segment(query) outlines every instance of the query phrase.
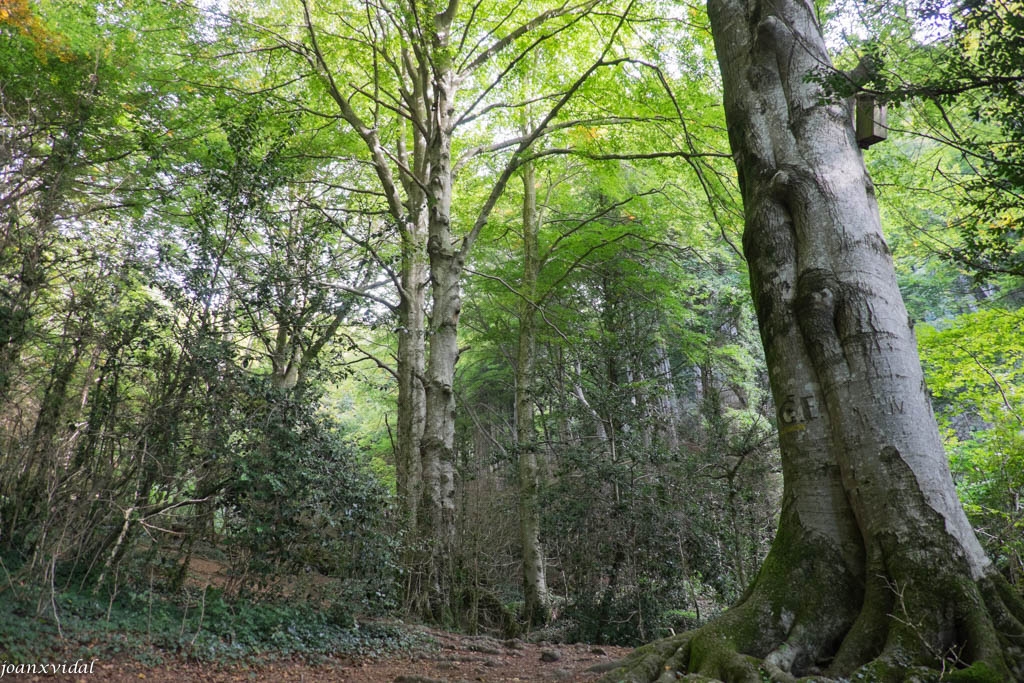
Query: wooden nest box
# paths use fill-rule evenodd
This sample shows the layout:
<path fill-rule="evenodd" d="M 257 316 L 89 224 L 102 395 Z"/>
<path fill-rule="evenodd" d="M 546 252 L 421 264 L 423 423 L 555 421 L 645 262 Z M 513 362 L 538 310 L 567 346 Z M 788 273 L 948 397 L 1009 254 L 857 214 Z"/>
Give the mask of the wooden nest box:
<path fill-rule="evenodd" d="M 865 149 L 878 142 L 885 140 L 887 136 L 887 112 L 885 104 L 879 102 L 874 94 L 863 92 L 857 94 L 855 100 L 855 127 L 857 143 L 861 149 Z"/>

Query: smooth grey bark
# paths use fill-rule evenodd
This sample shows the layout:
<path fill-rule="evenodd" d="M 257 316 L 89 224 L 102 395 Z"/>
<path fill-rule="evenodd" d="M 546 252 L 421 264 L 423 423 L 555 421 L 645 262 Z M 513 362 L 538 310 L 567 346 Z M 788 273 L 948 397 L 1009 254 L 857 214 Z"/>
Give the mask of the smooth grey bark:
<path fill-rule="evenodd" d="M 401 217 L 401 262 L 400 267 L 397 348 L 398 400 L 398 445 L 396 463 L 397 490 L 403 527 L 413 540 L 419 537 L 420 502 L 423 496 L 423 469 L 421 446 L 425 425 L 426 402 L 424 381 L 426 357 L 426 305 L 427 269 L 428 195 L 421 180 L 428 171 L 427 132 L 421 123 L 427 120 L 429 106 L 427 82 L 424 77 L 422 65 L 416 65 L 403 52 L 403 61 L 411 86 L 409 101 L 413 125 L 408 126 L 413 148 L 408 152 L 401 148 L 409 173 L 400 175 L 407 213 Z M 410 587 L 407 597 L 421 611 L 425 610 L 423 586 Z M 418 569 L 410 575 L 419 582 L 423 572 Z M 429 537 L 417 539 L 419 544 L 428 541 Z M 413 564 L 421 564 L 418 558 Z"/>
<path fill-rule="evenodd" d="M 590 416 L 593 427 L 593 434 L 591 438 L 594 442 L 593 449 L 607 449 L 610 440 L 604 419 L 587 399 L 582 383 L 583 370 L 579 359 L 574 359 L 573 364 L 574 376 L 573 381 L 573 393 L 579 403 Z"/>
<path fill-rule="evenodd" d="M 726 116 L 745 210 L 744 246 L 777 415 L 785 484 L 781 525 L 766 562 L 741 603 L 697 632 L 653 646 L 609 680 L 662 680 L 665 667 L 733 681 L 761 681 L 758 666 L 778 680 L 826 669 L 832 675 L 890 682 L 943 669 L 948 680 L 1016 680 L 1024 676 L 1019 640 L 1024 637 L 1024 604 L 991 568 L 958 501 L 927 396 L 912 329 L 896 283 L 891 256 L 883 238 L 873 187 L 854 138 L 849 103 L 826 101 L 814 75 L 831 66 L 812 3 L 799 0 L 710 0 L 708 8 L 723 79 Z"/>
<path fill-rule="evenodd" d="M 292 346 L 287 341 L 287 329 L 281 326 L 277 339 L 280 343 L 276 353 L 271 355 L 272 369 L 270 377 L 271 385 L 278 390 L 287 391 L 296 387 L 299 380 L 299 370 L 302 360 L 302 351 L 298 345 Z"/>
<path fill-rule="evenodd" d="M 522 168 L 522 180 L 524 187 L 522 221 L 523 263 L 518 316 L 519 322 L 515 376 L 515 406 L 519 496 L 519 518 L 524 597 L 524 614 L 528 624 L 546 623 L 548 616 L 548 598 L 543 549 L 540 540 L 540 504 L 538 488 L 538 455 L 533 392 L 536 361 L 536 309 L 538 272 L 540 267 L 539 250 L 539 232 L 535 175 L 533 163 L 526 163 Z"/>
<path fill-rule="evenodd" d="M 303 385 L 311 366 L 329 343 L 333 341 L 342 325 L 347 322 L 355 300 L 350 300 L 337 307 L 330 315 L 318 316 L 322 302 L 303 294 L 293 282 L 286 282 L 278 296 L 278 304 L 271 314 L 276 331 L 272 338 L 268 335 L 259 335 L 266 347 L 271 363 L 270 384 L 279 391 L 291 391 Z M 357 285 L 349 290 L 354 293 L 361 292 L 369 285 L 368 273 L 358 273 Z M 245 312 L 250 315 L 254 326 L 259 324 L 258 316 Z M 292 262 L 293 267 L 300 265 Z"/>

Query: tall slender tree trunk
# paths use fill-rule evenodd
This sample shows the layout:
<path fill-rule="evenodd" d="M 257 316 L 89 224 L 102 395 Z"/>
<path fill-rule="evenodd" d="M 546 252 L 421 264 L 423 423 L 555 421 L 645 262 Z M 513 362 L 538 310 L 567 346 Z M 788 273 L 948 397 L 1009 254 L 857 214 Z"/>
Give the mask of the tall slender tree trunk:
<path fill-rule="evenodd" d="M 880 681 L 933 680 L 944 670 L 944 680 L 1009 681 L 1024 678 L 1024 603 L 993 570 L 958 503 L 924 385 L 913 333 L 896 283 L 891 257 L 882 235 L 873 188 L 854 137 L 849 104 L 827 102 L 814 76 L 830 65 L 812 2 L 800 0 L 709 0 L 709 13 L 722 73 L 727 121 L 744 203 L 746 228 L 743 241 L 777 414 L 785 482 L 781 527 L 763 567 L 739 605 L 698 631 L 653 646 L 611 680 L 655 680 L 667 669 L 693 672 L 730 681 L 761 681 L 759 669 L 745 654 L 757 658 L 762 669 L 778 680 L 826 669 L 830 675 Z"/>
<path fill-rule="evenodd" d="M 432 529 L 421 523 L 424 476 L 422 445 L 426 421 L 426 292 L 428 280 L 427 240 L 429 229 L 429 190 L 423 183 L 429 172 L 428 138 L 426 129 L 430 108 L 429 79 L 423 64 L 415 64 L 406 52 L 403 56 L 412 90 L 413 121 L 419 124 L 409 126 L 412 142 L 411 156 L 401 146 L 402 155 L 411 165 L 410 172 L 399 175 L 406 198 L 404 207 L 408 213 L 403 217 L 393 201 L 392 209 L 404 226 L 401 236 L 401 264 L 398 317 L 398 453 L 396 475 L 401 517 L 409 539 L 407 546 L 411 551 L 407 563 L 411 582 L 406 598 L 413 611 L 425 614 L 429 613 Z"/>
<path fill-rule="evenodd" d="M 657 381 L 658 389 L 655 405 L 655 413 L 660 444 L 670 452 L 676 452 L 679 447 L 679 431 L 680 413 L 674 379 L 674 375 L 671 362 L 664 342 L 660 340 L 655 344 L 654 353 L 654 370 Z"/>
<path fill-rule="evenodd" d="M 435 617 L 440 617 L 450 602 L 455 525 L 455 463 L 454 459 L 455 413 L 454 376 L 459 353 L 457 334 L 462 302 L 460 281 L 464 265 L 463 256 L 455 241 L 451 223 L 452 182 L 451 147 L 453 100 L 455 91 L 454 74 L 442 53 L 445 44 L 437 46 L 434 78 L 427 145 L 429 201 L 427 248 L 431 290 L 431 308 L 427 331 L 428 352 L 424 387 L 425 397 L 425 417 L 421 448 L 423 491 L 420 514 L 421 526 L 432 544 L 429 572 Z"/>
<path fill-rule="evenodd" d="M 461 117 L 455 115 L 454 99 L 460 83 L 495 67 L 492 60 L 500 53 L 518 51 L 521 40 L 539 31 L 541 26 L 562 17 L 573 23 L 595 9 L 595 3 L 567 4 L 542 11 L 517 27 L 509 27 L 521 10 L 514 8 L 496 25 L 476 36 L 477 29 L 485 25 L 474 4 L 453 28 L 460 7 L 459 0 L 438 3 L 404 0 L 393 6 L 366 5 L 367 27 L 358 40 L 365 40 L 376 73 L 398 71 L 397 89 L 390 91 L 384 81 L 349 86 L 349 74 L 333 70 L 320 42 L 340 37 L 320 30 L 314 21 L 315 8 L 310 0 L 300 0 L 306 32 L 304 43 L 281 44 L 308 62 L 336 106 L 341 117 L 364 142 L 392 218 L 401 226 L 413 221 L 419 206 L 427 208 L 426 248 L 430 288 L 429 320 L 425 326 L 426 352 L 420 380 L 424 399 L 423 430 L 418 442 L 421 485 L 414 512 L 418 539 L 428 548 L 427 557 L 417 564 L 418 583 L 431 594 L 427 607 L 436 619 L 449 611 L 455 528 L 454 372 L 458 357 L 457 328 L 461 307 L 460 281 L 467 256 L 527 150 L 544 134 L 571 98 L 597 68 L 613 64 L 604 60 L 607 51 L 566 90 L 555 95 L 543 120 L 523 138 L 506 149 L 511 153 L 467 230 L 455 231 L 451 223 L 453 177 L 451 147 L 455 125 L 465 125 L 493 108 L 483 100 L 493 90 L 489 86 Z M 398 456 L 401 479 L 413 481 L 415 466 L 404 450 Z M 408 373 L 400 373 L 404 395 L 416 395 L 419 389 Z M 536 49 L 547 39 L 541 36 L 508 64 L 521 63 L 522 56 Z M 413 406 L 403 408 L 401 423 L 416 424 Z M 393 113 L 409 125 L 396 131 L 389 124 Z M 415 438 L 400 439 L 400 450 L 415 442 Z M 403 349 L 419 343 L 411 339 L 399 342 Z M 353 104 L 365 100 L 371 105 L 364 109 Z M 395 145 L 385 151 L 382 137 Z M 486 152 L 482 147 L 467 158 Z M 421 612 L 425 603 L 415 600 Z"/>
<path fill-rule="evenodd" d="M 515 382 L 516 439 L 518 461 L 519 517 L 524 595 L 524 614 L 528 624 L 540 624 L 547 620 L 547 588 L 543 549 L 540 542 L 540 503 L 538 491 L 538 456 L 533 389 L 535 378 L 536 340 L 536 317 L 535 312 L 539 263 L 539 230 L 536 200 L 536 183 L 533 163 L 525 163 L 522 169 L 524 192 L 522 217 L 523 269 L 520 289 L 519 318 Z"/>
<path fill-rule="evenodd" d="M 425 426 L 426 398 L 425 394 L 426 322 L 425 308 L 427 280 L 426 234 L 428 217 L 426 196 L 418 184 L 406 180 L 405 187 L 409 210 L 401 235 L 401 268 L 400 273 L 397 339 L 397 371 L 398 389 L 397 416 L 396 491 L 402 528 L 407 535 L 405 564 L 409 579 L 406 594 L 407 607 L 412 611 L 424 614 L 429 612 L 430 592 L 428 588 L 431 560 L 430 546 L 433 530 L 420 527 L 421 501 L 424 495 L 424 475 L 421 447 Z M 414 135 L 413 157 L 418 171 L 425 163 L 426 141 L 417 131 Z M 422 97 L 417 97 L 420 115 L 425 115 L 426 105 Z"/>
<path fill-rule="evenodd" d="M 271 355 L 272 369 L 270 380 L 272 386 L 276 389 L 283 391 L 291 390 L 298 384 L 302 357 L 302 349 L 289 331 L 286 322 L 284 322 L 285 316 L 281 314 L 278 321 L 278 330 L 275 340 L 275 349 Z"/>
<path fill-rule="evenodd" d="M 415 231 L 403 238 L 400 300 L 398 310 L 397 373 L 398 381 L 396 479 L 396 491 L 402 528 L 411 535 L 415 535 L 418 506 L 422 491 L 422 468 L 420 460 L 420 442 L 423 434 L 425 401 L 423 384 L 425 349 L 424 325 L 425 319 L 424 309 L 426 277 L 422 243 Z"/>

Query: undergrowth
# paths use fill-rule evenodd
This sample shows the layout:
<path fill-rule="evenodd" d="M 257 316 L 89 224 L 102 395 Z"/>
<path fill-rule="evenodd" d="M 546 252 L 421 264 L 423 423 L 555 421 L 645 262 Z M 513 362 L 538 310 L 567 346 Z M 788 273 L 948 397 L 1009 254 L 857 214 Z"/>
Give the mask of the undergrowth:
<path fill-rule="evenodd" d="M 359 623 L 348 610 L 339 606 L 321 610 L 307 603 L 262 603 L 228 599 L 217 589 L 169 596 L 152 592 L 124 593 L 111 598 L 88 592 L 69 591 L 55 594 L 24 589 L 14 594 L 8 589 L 0 600 L 0 661 L 15 664 L 54 659 L 98 659 L 129 658 L 156 665 L 177 658 L 212 663 L 249 663 L 299 657 L 314 662 L 329 656 L 372 657 L 425 644 L 421 637 L 395 625 L 377 622 Z"/>

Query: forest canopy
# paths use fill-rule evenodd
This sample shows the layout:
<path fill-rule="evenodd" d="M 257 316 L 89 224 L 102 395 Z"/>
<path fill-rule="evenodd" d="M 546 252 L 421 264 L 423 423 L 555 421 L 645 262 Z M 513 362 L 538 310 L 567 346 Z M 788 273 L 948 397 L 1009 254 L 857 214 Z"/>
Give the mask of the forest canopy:
<path fill-rule="evenodd" d="M 417 0 L 217 2 L 11 0 L 0 5 L 0 593 L 18 594 L 60 626 L 59 593 L 74 591 L 130 602 L 142 595 L 192 604 L 191 566 L 216 562 L 225 599 L 304 603 L 349 625 L 352 615 L 406 615 L 454 629 L 631 645 L 697 632 L 620 675 L 648 681 L 648 664 L 738 681 L 737 660 L 698 655 L 696 644 L 723 637 L 777 676 L 862 671 L 895 681 L 916 666 L 1022 678 L 1024 554 L 1024 169 L 1024 14 L 1014 2 L 906 3 L 713 0 L 704 4 L 610 0 L 444 3 Z M 853 606 L 807 605 L 751 638 L 730 631 L 780 568 L 803 562 L 778 549 L 816 535 L 795 522 L 811 469 L 862 546 L 841 559 Z M 917 590 L 889 535 L 923 538 L 930 532 L 866 521 L 878 478 L 943 515 L 958 544 L 930 544 L 977 572 L 935 570 L 975 613 Z M 853 111 L 861 100 L 886 111 L 883 140 L 856 145 Z M 883 642 L 854 637 L 874 595 Z M 908 361 L 871 356 L 868 327 Z M 868 244 L 874 261 L 849 252 L 832 225 L 849 243 Z M 922 446 L 909 446 L 910 423 L 928 425 Z M 882 382 L 883 366 L 914 387 Z M 794 632 L 795 619 L 828 643 Z"/>

